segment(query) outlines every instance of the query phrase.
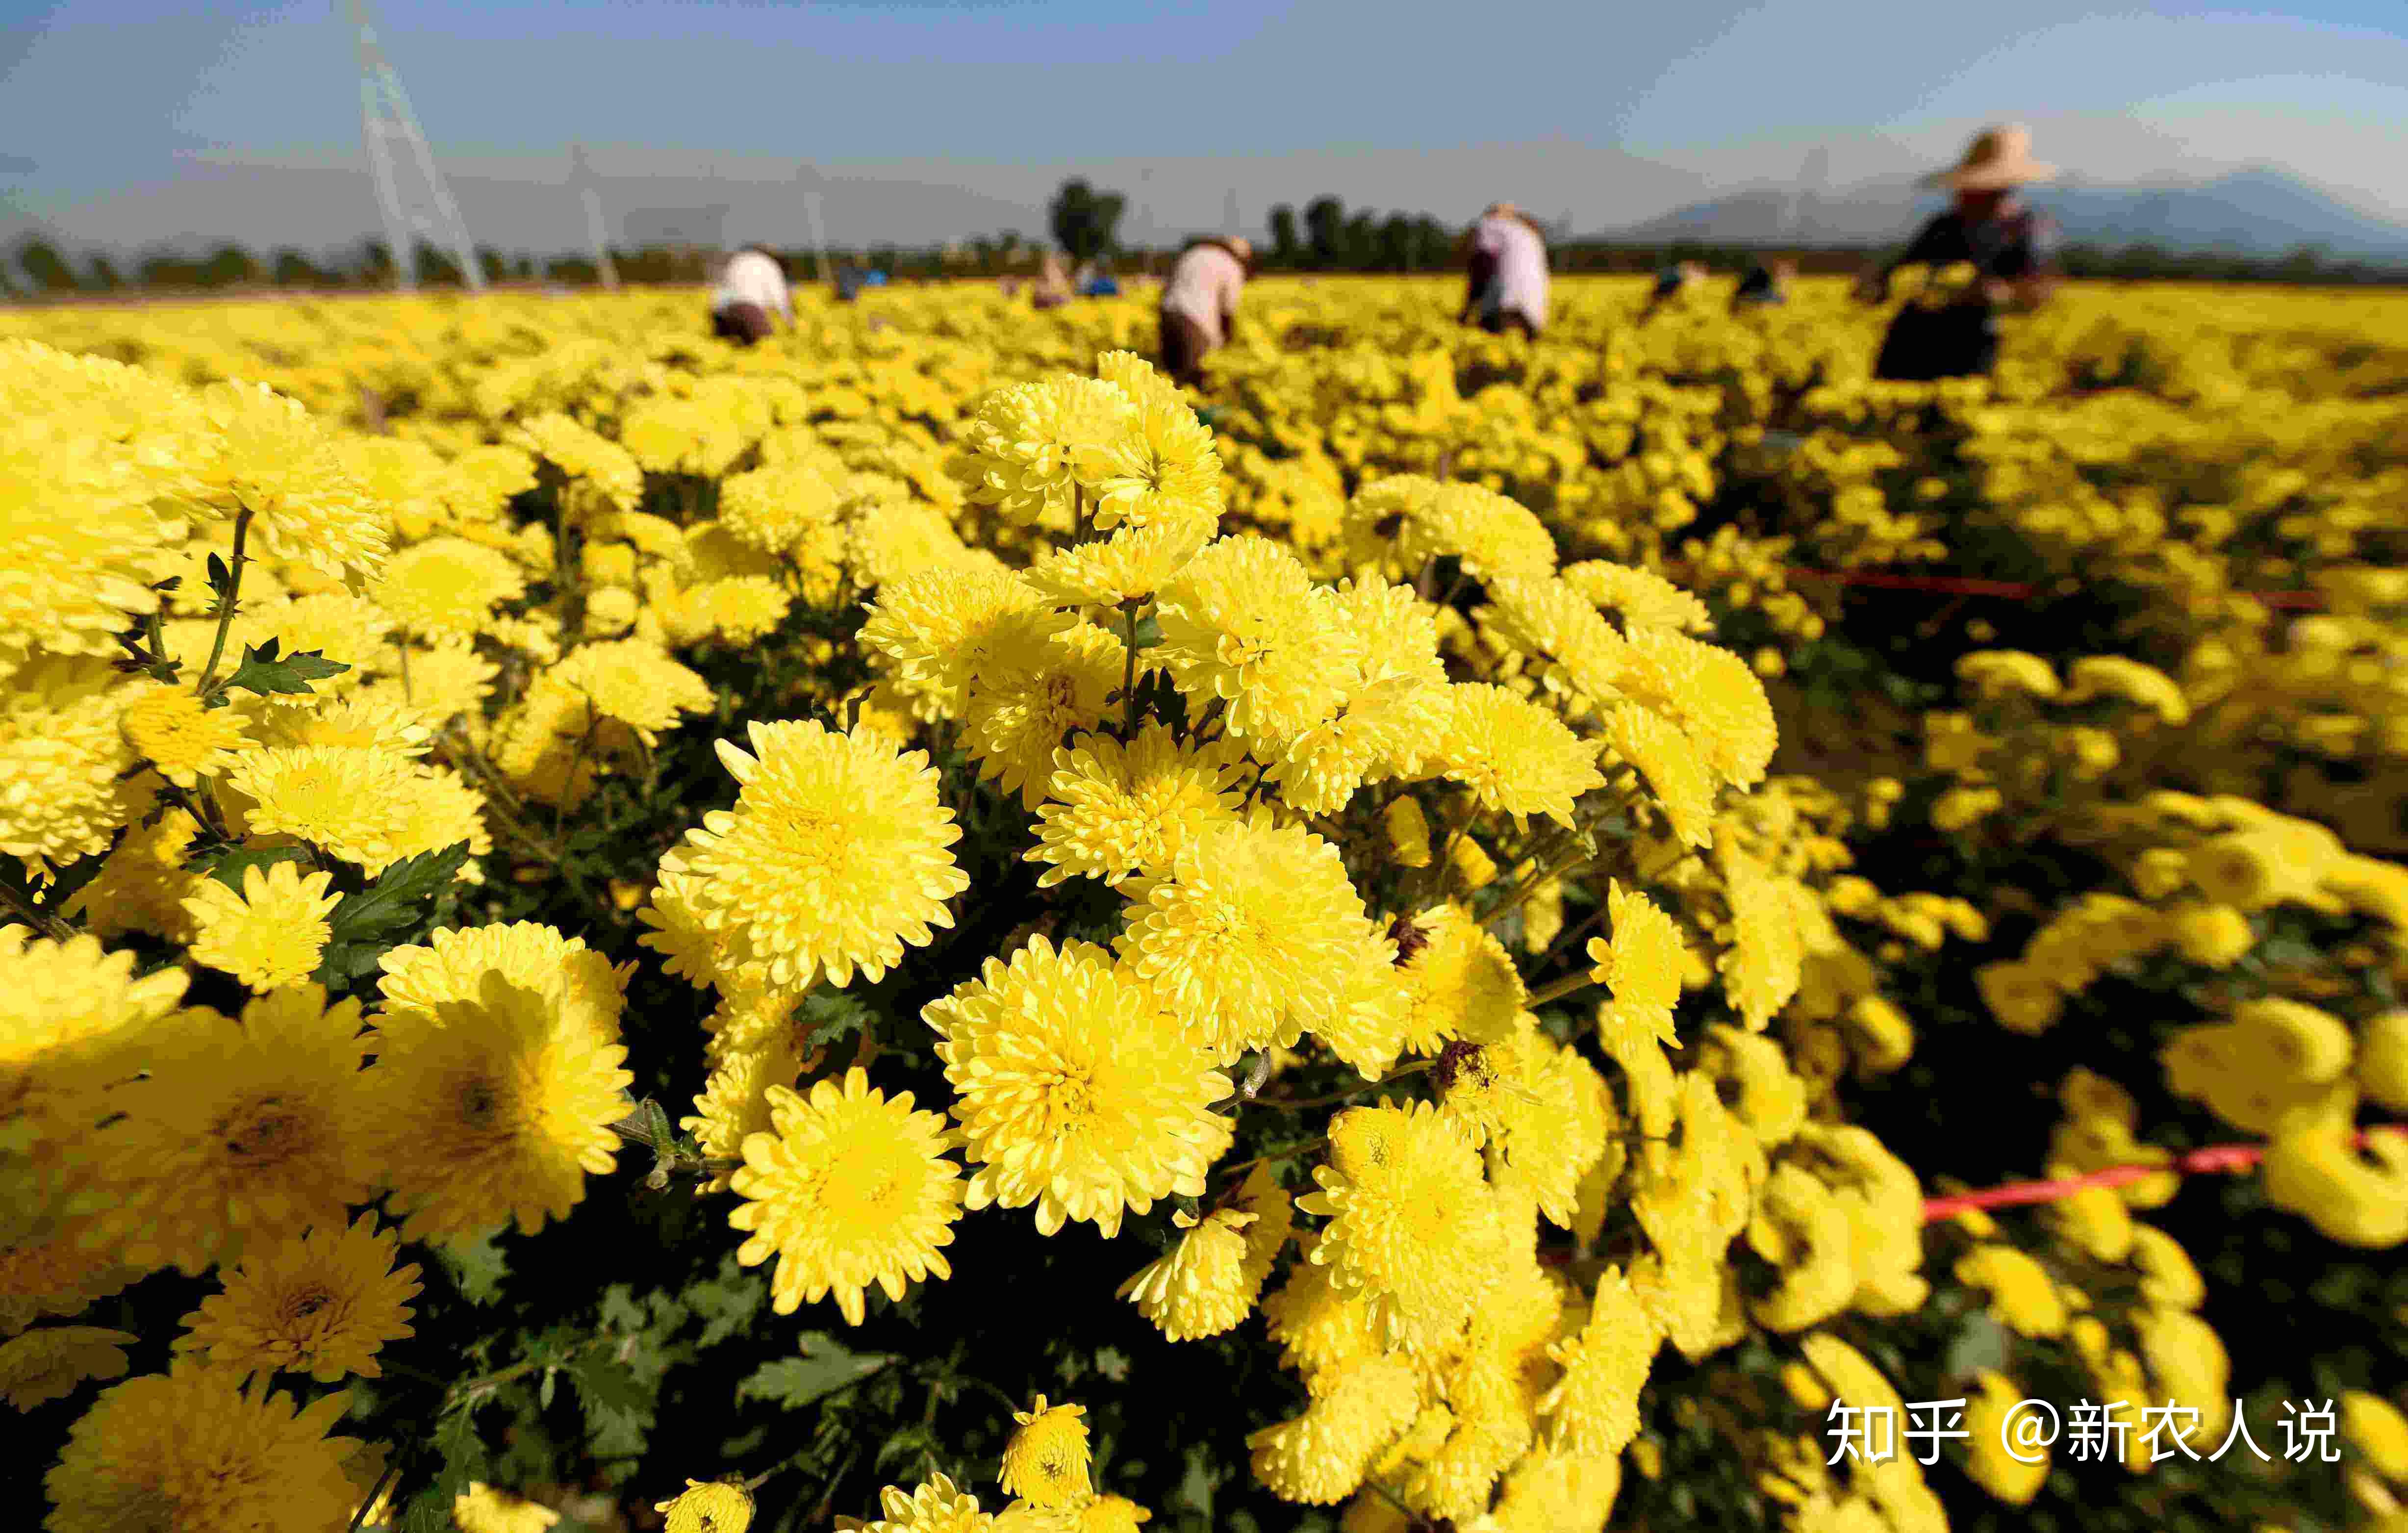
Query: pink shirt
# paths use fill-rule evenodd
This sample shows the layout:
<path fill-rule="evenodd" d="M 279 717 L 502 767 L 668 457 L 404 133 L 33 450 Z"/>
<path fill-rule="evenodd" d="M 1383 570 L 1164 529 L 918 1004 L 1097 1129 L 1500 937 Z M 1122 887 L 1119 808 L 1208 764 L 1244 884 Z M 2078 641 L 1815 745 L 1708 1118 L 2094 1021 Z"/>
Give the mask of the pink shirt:
<path fill-rule="evenodd" d="M 1515 217 L 1483 217 L 1473 232 L 1475 248 L 1495 260 L 1502 310 L 1525 315 L 1534 326 L 1543 326 L 1547 319 L 1549 277 L 1544 245 L 1538 232 Z"/>
<path fill-rule="evenodd" d="M 1211 344 L 1218 347 L 1226 338 L 1225 321 L 1235 314 L 1245 278 L 1244 267 L 1235 255 L 1222 247 L 1208 244 L 1193 247 L 1179 257 L 1164 291 L 1161 307 L 1164 313 L 1182 315 L 1197 322 Z"/>

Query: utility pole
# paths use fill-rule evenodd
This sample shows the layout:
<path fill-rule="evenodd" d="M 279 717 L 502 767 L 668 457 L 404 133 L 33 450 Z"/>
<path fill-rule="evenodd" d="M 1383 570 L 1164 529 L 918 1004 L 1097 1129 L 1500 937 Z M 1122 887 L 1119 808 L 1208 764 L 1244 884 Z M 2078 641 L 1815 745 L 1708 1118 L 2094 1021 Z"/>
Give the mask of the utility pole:
<path fill-rule="evenodd" d="M 572 146 L 572 179 L 580 193 L 586 220 L 590 246 L 599 279 L 606 290 L 617 290 L 620 281 L 609 251 L 605 222 L 598 192 L 582 144 Z"/>
<path fill-rule="evenodd" d="M 799 184 L 815 262 L 815 279 L 825 280 L 831 279 L 832 271 L 828 264 L 821 194 L 818 188 L 823 179 L 812 165 L 806 164 L 799 167 L 796 179 Z"/>
<path fill-rule="evenodd" d="M 486 286 L 484 272 L 452 197 L 437 165 L 397 76 L 378 39 L 367 0 L 347 0 L 348 16 L 355 33 L 361 73 L 364 136 L 400 291 L 414 291 L 417 285 L 417 236 L 423 234 L 450 245 L 470 292 L 482 293 Z M 393 141 L 407 144 L 434 215 L 405 213 Z"/>

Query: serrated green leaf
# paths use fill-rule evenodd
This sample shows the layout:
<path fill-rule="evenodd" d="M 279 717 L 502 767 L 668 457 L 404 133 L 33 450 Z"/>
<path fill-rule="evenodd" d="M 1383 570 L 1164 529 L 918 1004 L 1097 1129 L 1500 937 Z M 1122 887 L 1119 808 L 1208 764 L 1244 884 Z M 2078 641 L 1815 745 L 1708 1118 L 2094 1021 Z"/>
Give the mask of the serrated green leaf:
<path fill-rule="evenodd" d="M 816 1340 L 821 1345 L 808 1355 L 775 1360 L 757 1368 L 738 1385 L 738 1400 L 761 1399 L 788 1410 L 796 1410 L 873 1374 L 893 1360 L 887 1356 L 852 1354 L 827 1338 L 813 1333 L 806 1337 L 806 1343 Z"/>
<path fill-rule="evenodd" d="M 264 644 L 247 647 L 242 662 L 222 684 L 223 689 L 242 688 L 263 695 L 310 694 L 312 681 L 330 678 L 351 668 L 348 664 L 326 659 L 321 651 L 308 651 L 279 657 L 280 640 L 270 637 Z"/>
<path fill-rule="evenodd" d="M 423 853 L 390 866 L 368 888 L 346 896 L 329 918 L 329 939 L 318 978 L 333 988 L 374 970 L 377 957 L 414 927 L 423 914 L 420 905 L 448 888 L 468 854 L 468 843 L 462 840 L 439 851 Z"/>
<path fill-rule="evenodd" d="M 494 1235 L 488 1235 L 472 1241 L 460 1241 L 437 1245 L 432 1248 L 464 1297 L 478 1305 L 491 1304 L 498 1296 L 509 1268 Z"/>
<path fill-rule="evenodd" d="M 815 992 L 806 996 L 798 1010 L 806 1048 L 823 1048 L 846 1036 L 864 1031 L 874 1019 L 874 1014 L 858 1000 L 840 992 Z"/>
<path fill-rule="evenodd" d="M 194 866 L 193 870 L 213 879 L 237 893 L 241 892 L 244 871 L 255 867 L 265 874 L 277 863 L 293 862 L 307 866 L 310 861 L 308 850 L 297 847 L 280 847 L 264 849 L 230 849 L 211 856 Z"/>
<path fill-rule="evenodd" d="M 590 1408 L 622 1415 L 650 1417 L 655 1404 L 655 1397 L 627 1366 L 601 1358 L 588 1357 L 568 1366 L 566 1370 L 578 1389 L 581 1403 Z"/>

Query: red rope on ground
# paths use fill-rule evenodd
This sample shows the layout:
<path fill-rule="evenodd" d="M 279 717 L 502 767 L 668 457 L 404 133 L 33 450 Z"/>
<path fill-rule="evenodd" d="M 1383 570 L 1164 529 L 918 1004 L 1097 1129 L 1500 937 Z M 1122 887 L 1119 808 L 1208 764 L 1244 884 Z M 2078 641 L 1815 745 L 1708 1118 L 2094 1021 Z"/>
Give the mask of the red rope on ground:
<path fill-rule="evenodd" d="M 2228 1144 L 2207 1147 L 2178 1155 L 2163 1165 L 2119 1165 L 2072 1178 L 2016 1182 L 1992 1188 L 1927 1199 L 1923 1206 L 1924 1223 L 1936 1222 L 1968 1211 L 2053 1202 L 2068 1198 L 2091 1188 L 2115 1188 L 2161 1174 L 2238 1173 L 2253 1169 L 2267 1152 L 2264 1144 Z M 2352 1137 L 2352 1148 L 2365 1148 L 2376 1133 L 2408 1134 L 2408 1125 L 2384 1125 Z"/>

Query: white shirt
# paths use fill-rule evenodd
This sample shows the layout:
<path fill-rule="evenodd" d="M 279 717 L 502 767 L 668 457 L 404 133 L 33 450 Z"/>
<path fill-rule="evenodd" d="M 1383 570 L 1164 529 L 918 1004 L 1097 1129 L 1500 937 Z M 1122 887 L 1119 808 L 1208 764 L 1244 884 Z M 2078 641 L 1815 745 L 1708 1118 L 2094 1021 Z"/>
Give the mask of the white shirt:
<path fill-rule="evenodd" d="M 1475 247 L 1497 261 L 1495 283 L 1501 310 L 1525 315 L 1534 326 L 1542 327 L 1547 320 L 1549 278 L 1545 248 L 1538 232 L 1515 217 L 1483 217 L 1474 232 Z"/>
<path fill-rule="evenodd" d="M 1211 345 L 1217 347 L 1226 340 L 1225 320 L 1235 313 L 1245 279 L 1244 266 L 1229 251 L 1216 245 L 1203 244 L 1189 249 L 1179 257 L 1164 291 L 1160 306 L 1163 313 L 1182 315 L 1196 322 Z"/>
<path fill-rule="evenodd" d="M 714 313 L 739 303 L 749 303 L 790 322 L 792 318 L 791 294 L 781 267 L 775 259 L 756 251 L 739 251 L 726 263 L 710 300 Z"/>

